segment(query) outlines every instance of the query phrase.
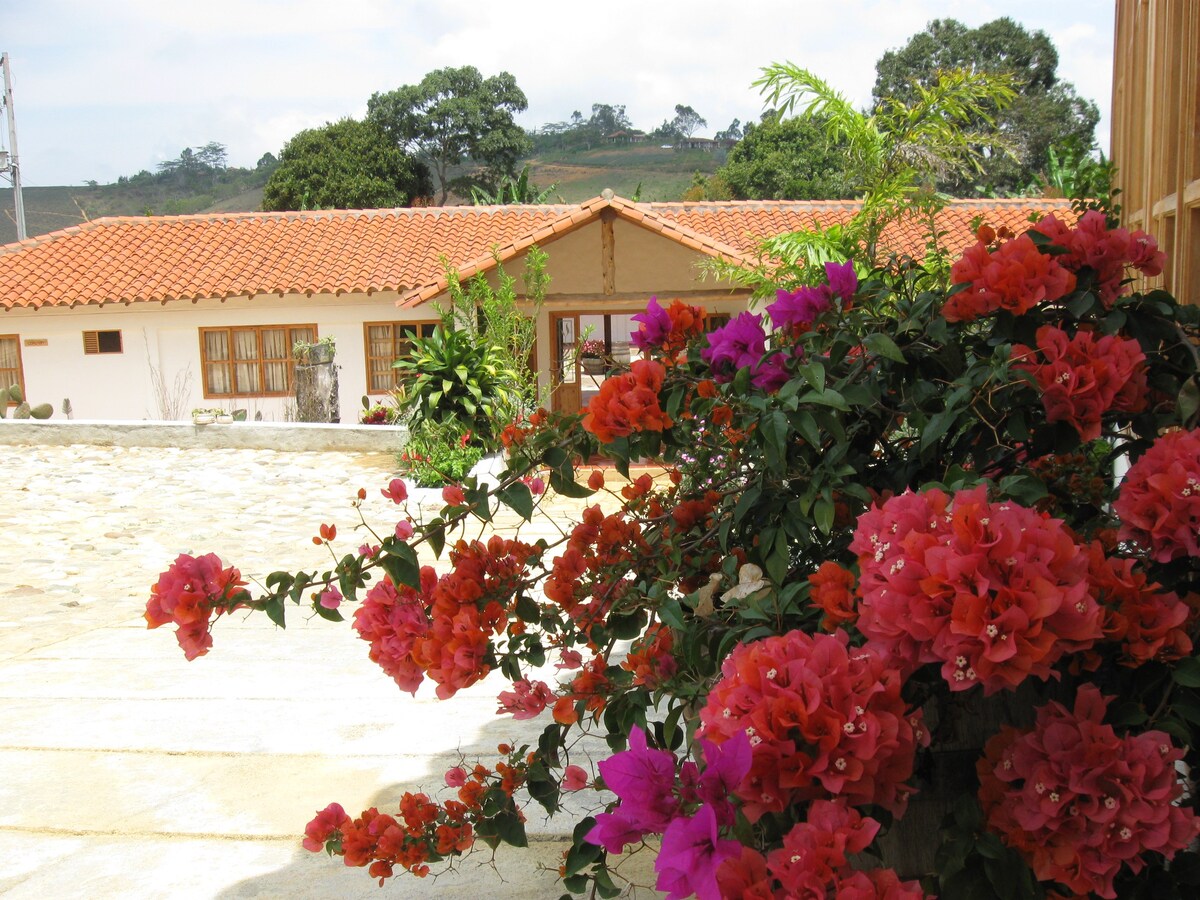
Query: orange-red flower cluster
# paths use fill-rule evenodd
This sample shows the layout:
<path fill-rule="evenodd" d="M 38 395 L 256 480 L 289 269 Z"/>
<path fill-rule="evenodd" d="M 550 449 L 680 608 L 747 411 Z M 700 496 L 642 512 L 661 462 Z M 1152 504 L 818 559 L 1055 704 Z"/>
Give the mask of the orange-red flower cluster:
<path fill-rule="evenodd" d="M 1109 702 L 1093 684 L 1079 687 L 1073 712 L 1054 702 L 1040 709 L 1033 729 L 1024 733 L 1007 727 L 987 743 L 985 758 L 976 763 L 981 784 L 979 796 L 990 829 L 1026 858 L 1038 880 L 1053 880 L 1076 894 L 1116 898 L 1113 881 L 1123 865 L 1136 874 L 1144 868 L 1146 853 L 1160 853 L 1169 859 L 1200 834 L 1200 822 L 1193 809 L 1176 805 L 1184 789 L 1175 766 L 1184 756 L 1164 731 L 1151 731 L 1120 737 L 1103 720 Z"/>
<path fill-rule="evenodd" d="M 649 552 L 639 522 L 626 517 L 623 511 L 606 516 L 597 504 L 584 510 L 581 522 L 573 529 L 564 552 L 553 560 L 550 573 L 542 584 L 546 597 L 561 606 L 586 632 L 595 624 L 602 624 L 635 562 Z"/>
<path fill-rule="evenodd" d="M 811 587 L 810 600 L 825 612 L 820 625 L 822 629 L 831 632 L 836 631 L 840 626 L 854 623 L 858 617 L 855 593 L 856 581 L 854 574 L 843 566 L 831 561 L 825 561 L 817 571 L 808 577 Z"/>
<path fill-rule="evenodd" d="M 536 412 L 532 413 L 526 422 L 518 421 L 505 426 L 500 435 L 501 442 L 505 449 L 512 449 L 524 445 L 530 436 L 545 424 L 549 417 L 549 413 L 543 408 L 539 408 Z"/>
<path fill-rule="evenodd" d="M 1126 665 L 1137 666 L 1154 659 L 1165 660 L 1179 659 L 1191 653 L 1192 643 L 1187 630 L 1192 613 L 1192 609 L 1173 592 L 1164 591 L 1158 582 L 1149 582 L 1145 572 L 1137 568 L 1135 559 L 1108 556 L 1099 541 L 1088 545 L 1089 570 L 1088 577 L 1094 595 L 1104 608 L 1104 633 L 1107 640 L 1121 644 L 1123 661 Z"/>
<path fill-rule="evenodd" d="M 1133 541 L 1150 552 L 1152 558 L 1163 563 L 1182 558 L 1200 556 L 1200 429 L 1173 431 L 1162 436 L 1138 459 L 1125 476 L 1113 507 L 1121 521 L 1120 539 Z"/>
<path fill-rule="evenodd" d="M 736 647 L 722 665 L 722 677 L 712 689 L 700 714 L 702 725 L 697 734 L 719 745 L 741 731 L 749 735 L 753 760 L 749 773 L 734 792 L 743 802 L 743 812 L 752 823 L 768 812 L 781 812 L 798 801 L 842 797 L 850 804 L 877 804 L 900 816 L 906 808 L 917 743 L 926 741 L 920 713 L 911 713 L 901 695 L 902 675 L 869 648 L 849 648 L 846 634 L 814 635 L 796 631 Z"/>
<path fill-rule="evenodd" d="M 177 625 L 176 638 L 189 661 L 207 653 L 212 644 L 210 617 L 238 609 L 249 596 L 242 588 L 246 584 L 235 567 L 222 568 L 219 558 L 211 553 L 197 557 L 182 553 L 152 587 L 144 616 L 150 630 L 172 622 Z"/>
<path fill-rule="evenodd" d="M 1109 412 L 1137 413 L 1144 409 L 1147 401 L 1146 358 L 1137 341 L 1113 335 L 1096 336 L 1092 332 L 1080 330 L 1071 338 L 1059 327 L 1044 324 L 1036 333 L 1036 350 L 1021 344 L 1013 345 L 1012 352 L 1013 368 L 1031 374 L 1036 380 L 1049 422 L 1065 421 L 1071 424 L 1086 442 L 1100 437 L 1102 416 Z"/>
<path fill-rule="evenodd" d="M 437 696 L 443 700 L 484 677 L 491 669 L 485 660 L 491 650 L 491 638 L 506 628 L 508 602 L 518 584 L 528 575 L 527 564 L 539 551 L 521 542 L 494 536 L 487 543 L 459 541 L 449 555 L 453 569 L 439 579 L 431 567 L 421 569 L 422 590 L 419 594 L 407 586 L 398 589 L 388 578 L 371 589 L 355 614 L 355 627 L 363 639 L 371 643 L 370 657 L 388 672 L 402 689 L 414 692 L 426 675 L 437 683 Z"/>
<path fill-rule="evenodd" d="M 988 503 L 984 486 L 950 495 L 934 488 L 919 494 L 909 491 L 867 511 L 860 518 L 851 546 L 859 559 L 861 604 L 858 627 L 873 646 L 908 673 L 921 664 L 940 662 L 942 674 L 952 690 L 966 690 L 982 683 L 985 693 L 1017 687 L 1026 677 L 1049 678 L 1052 666 L 1067 653 L 1089 649 L 1101 636 L 1101 611 L 1088 587 L 1086 557 L 1063 522 L 1012 502 Z"/>
<path fill-rule="evenodd" d="M 661 431 L 672 424 L 672 420 L 661 408 L 658 394 L 665 377 L 665 369 L 660 363 L 649 360 L 638 360 L 633 363 L 629 372 L 605 380 L 596 396 L 590 402 L 582 425 L 603 443 L 609 443 L 638 431 Z"/>
<path fill-rule="evenodd" d="M 1161 274 L 1166 258 L 1153 237 L 1140 230 L 1131 233 L 1123 228 L 1109 229 L 1105 215 L 1093 210 L 1083 213 L 1074 229 L 1069 228 L 1052 214 L 1041 219 L 1033 230 L 1049 237 L 1055 245 L 1069 251 L 1057 257 L 1059 264 L 1077 274 L 1088 268 L 1094 273 L 1097 294 L 1105 307 L 1109 307 L 1125 289 L 1124 281 L 1126 268 L 1130 266 L 1151 277 Z"/>
<path fill-rule="evenodd" d="M 625 659 L 621 664 L 621 668 L 633 673 L 632 685 L 645 687 L 652 690 L 659 687 L 677 671 L 677 663 L 672 653 L 674 642 L 674 634 L 670 628 L 655 622 L 649 626 L 644 634 L 633 642 Z"/>
<path fill-rule="evenodd" d="M 954 284 L 968 284 L 968 288 L 949 297 L 942 310 L 944 317 L 951 321 L 970 321 L 999 310 L 1006 310 L 1016 315 L 1023 314 L 1038 304 L 1059 299 L 1074 290 L 1076 278 L 1051 256 L 1041 253 L 1028 235 L 1024 235 L 1006 242 L 990 253 L 986 243 L 976 242 L 951 268 L 951 279 Z"/>

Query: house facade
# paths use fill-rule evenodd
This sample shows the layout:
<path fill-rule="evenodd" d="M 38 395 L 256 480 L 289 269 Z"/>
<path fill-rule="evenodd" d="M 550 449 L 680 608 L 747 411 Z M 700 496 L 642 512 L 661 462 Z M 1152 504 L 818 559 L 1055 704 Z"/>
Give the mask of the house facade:
<path fill-rule="evenodd" d="M 850 202 L 636 203 L 607 194 L 580 204 L 235 214 L 104 219 L 0 248 L 0 384 L 20 383 L 30 401 L 60 406 L 66 397 L 78 419 L 185 418 L 193 407 L 245 408 L 250 419 L 285 420 L 294 401 L 293 343 L 335 338 L 341 422 L 356 422 L 362 395 L 382 399 L 394 385 L 391 363 L 404 352 L 412 335 L 427 333 L 438 319 L 436 303 L 446 299 L 447 267 L 464 280 L 481 272 L 495 281 L 497 259 L 519 284 L 525 256 L 535 244 L 548 254 L 549 293 L 538 315 L 536 357 L 539 381 L 558 409 L 578 410 L 605 377 L 582 372 L 575 350 L 583 336 L 601 340 L 617 360 L 630 359 L 631 316 L 644 309 L 650 296 L 687 301 L 720 318 L 748 308 L 748 291 L 706 274 L 700 264 L 711 258 L 751 267 L 764 237 L 845 221 L 857 208 Z M 1032 215 L 1067 211 L 1063 201 L 953 201 L 938 221 L 952 253 L 971 243 L 976 218 L 1020 231 Z M 923 253 L 924 225 L 900 222 L 885 237 L 885 245 L 899 252 Z"/>

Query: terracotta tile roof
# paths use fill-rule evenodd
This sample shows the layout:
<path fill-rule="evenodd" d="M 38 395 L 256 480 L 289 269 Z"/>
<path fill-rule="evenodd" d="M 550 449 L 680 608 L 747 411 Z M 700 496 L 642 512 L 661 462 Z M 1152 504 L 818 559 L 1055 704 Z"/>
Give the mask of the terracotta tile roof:
<path fill-rule="evenodd" d="M 304 295 L 397 291 L 403 305 L 418 305 L 445 290 L 444 258 L 465 278 L 494 266 L 493 247 L 503 262 L 598 220 L 603 210 L 704 254 L 737 262 L 751 262 L 762 238 L 802 228 L 845 221 L 857 204 L 846 202 L 635 203 L 606 195 L 575 205 L 464 207 L 354 211 L 212 214 L 170 217 L 106 218 L 0 248 L 0 306 L 6 309 L 185 300 L 292 293 Z M 954 201 L 938 218 L 952 252 L 970 243 L 969 221 L 980 214 L 992 225 L 1021 229 L 1032 212 L 1067 211 L 1066 201 Z M 884 242 L 893 248 L 921 252 L 923 228 L 909 222 L 886 233 Z"/>

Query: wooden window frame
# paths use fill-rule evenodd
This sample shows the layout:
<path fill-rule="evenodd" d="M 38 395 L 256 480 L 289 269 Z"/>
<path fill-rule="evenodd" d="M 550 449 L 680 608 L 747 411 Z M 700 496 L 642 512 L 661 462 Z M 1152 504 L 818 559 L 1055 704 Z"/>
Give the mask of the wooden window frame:
<path fill-rule="evenodd" d="M 198 329 L 203 398 L 207 399 L 264 398 L 293 396 L 295 391 L 295 360 L 292 354 L 293 331 L 304 329 L 311 330 L 313 343 L 318 339 L 319 334 L 316 323 L 202 327 Z M 266 363 L 288 362 L 287 375 L 287 388 L 283 391 L 239 391 L 237 381 L 237 364 L 257 364 L 259 385 L 267 384 Z M 206 355 L 205 335 L 219 332 L 225 334 L 230 350 L 230 360 L 209 360 Z M 234 333 L 254 332 L 257 355 L 255 359 L 237 360 L 233 359 Z M 216 393 L 209 389 L 208 369 L 209 365 L 228 365 L 232 390 L 227 393 Z M 263 332 L 284 331 L 286 358 L 263 358 Z"/>
<path fill-rule="evenodd" d="M 123 341 L 123 335 L 121 329 L 102 329 L 102 330 L 83 331 L 83 346 L 85 355 L 114 355 L 123 354 L 124 350 Z M 117 334 L 118 350 L 102 350 L 100 334 Z"/>
<path fill-rule="evenodd" d="M 25 395 L 25 386 L 23 372 L 23 363 L 21 351 L 21 339 L 20 335 L 14 334 L 0 334 L 0 340 L 7 340 L 11 339 L 14 342 L 16 350 L 16 379 L 15 383 L 20 387 L 23 395 Z M 6 389 L 11 386 L 14 382 L 8 379 L 8 376 L 0 376 L 0 388 Z M 18 404 L 8 401 L 7 405 L 14 406 Z"/>
<path fill-rule="evenodd" d="M 383 361 L 384 357 L 371 355 L 371 329 L 385 327 L 392 329 L 391 340 L 392 354 L 388 361 L 389 366 L 400 356 L 396 332 L 398 328 L 416 328 L 419 335 L 426 336 L 425 328 L 431 330 L 442 323 L 440 319 L 424 319 L 420 320 L 363 322 L 365 382 L 368 396 L 382 396 L 391 392 L 396 386 L 394 373 L 391 385 L 385 389 L 375 388 L 372 378 L 372 362 Z M 406 343 L 409 338 L 402 338 Z"/>

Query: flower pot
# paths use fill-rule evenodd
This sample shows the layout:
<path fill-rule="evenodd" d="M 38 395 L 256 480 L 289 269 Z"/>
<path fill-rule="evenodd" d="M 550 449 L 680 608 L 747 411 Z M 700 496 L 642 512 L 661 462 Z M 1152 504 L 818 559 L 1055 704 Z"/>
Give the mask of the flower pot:
<path fill-rule="evenodd" d="M 581 357 L 581 367 L 584 372 L 589 375 L 602 375 L 605 371 L 605 365 L 603 360 L 597 357 Z"/>
<path fill-rule="evenodd" d="M 233 415 L 219 415 L 215 417 L 218 424 L 232 424 L 234 420 Z"/>
<path fill-rule="evenodd" d="M 193 414 L 193 423 L 196 425 L 204 425 L 211 424 L 215 421 L 215 417 L 211 414 Z"/>
<path fill-rule="evenodd" d="M 315 365 L 328 363 L 332 361 L 334 356 L 334 349 L 326 344 L 317 343 L 311 346 L 305 353 L 302 363 L 308 365 Z"/>

